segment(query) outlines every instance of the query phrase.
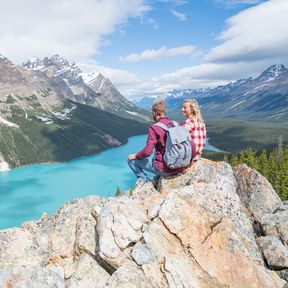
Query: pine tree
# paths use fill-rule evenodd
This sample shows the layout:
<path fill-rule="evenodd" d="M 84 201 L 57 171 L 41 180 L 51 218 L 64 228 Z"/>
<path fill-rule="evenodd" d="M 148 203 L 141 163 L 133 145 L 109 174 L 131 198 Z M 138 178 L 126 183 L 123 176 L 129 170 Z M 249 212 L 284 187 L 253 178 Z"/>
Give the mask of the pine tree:
<path fill-rule="evenodd" d="M 278 142 L 277 153 L 278 162 L 281 162 L 283 157 L 283 138 L 281 134 L 280 134 L 278 138 Z"/>
<path fill-rule="evenodd" d="M 262 151 L 259 156 L 259 170 L 258 170 L 262 175 L 268 179 L 269 173 L 269 164 L 268 162 L 266 150 L 265 149 L 263 150 Z"/>
<path fill-rule="evenodd" d="M 275 149 L 271 152 L 270 152 L 268 160 L 269 165 L 268 180 L 272 185 L 276 192 L 280 191 L 279 190 L 280 183 L 279 182 L 279 168 L 277 154 L 277 149 Z"/>
<path fill-rule="evenodd" d="M 121 192 L 119 187 L 118 185 L 115 193 L 115 197 L 117 197 L 121 195 Z"/>
<path fill-rule="evenodd" d="M 238 156 L 234 154 L 233 154 L 231 158 L 229 163 L 230 163 L 232 167 L 233 165 L 233 167 L 239 164 Z"/>
<path fill-rule="evenodd" d="M 249 148 L 241 152 L 238 159 L 237 155 L 232 155 L 229 162 L 233 166 L 234 166 L 240 163 L 245 163 L 250 167 L 255 169 L 259 172 L 265 177 L 266 177 L 282 200 L 288 200 L 288 144 L 283 149 L 283 142 L 281 134 L 278 139 L 278 147 L 271 151 L 268 156 L 266 150 L 261 151 L 260 155 L 257 156 L 256 152 Z"/>
<path fill-rule="evenodd" d="M 250 167 L 254 169 L 259 170 L 259 167 L 258 158 L 255 151 L 251 148 L 249 148 L 241 152 L 239 160 L 240 163 L 244 163 L 248 165 Z"/>
<path fill-rule="evenodd" d="M 279 189 L 279 196 L 280 196 L 282 200 L 288 200 L 288 144 L 284 149 L 282 157 L 283 156 L 282 160 L 280 164 L 279 171 L 280 182 Z"/>
<path fill-rule="evenodd" d="M 228 162 L 229 162 L 227 154 L 224 154 L 223 161 Z"/>
<path fill-rule="evenodd" d="M 256 154 L 256 153 L 252 148 L 248 148 L 246 151 L 246 155 L 245 156 L 247 163 L 248 166 L 252 168 L 257 170 L 258 172 L 259 168 L 258 158 Z"/>
<path fill-rule="evenodd" d="M 243 152 L 242 150 L 239 156 L 239 163 L 246 163 L 245 158 L 244 150 Z"/>

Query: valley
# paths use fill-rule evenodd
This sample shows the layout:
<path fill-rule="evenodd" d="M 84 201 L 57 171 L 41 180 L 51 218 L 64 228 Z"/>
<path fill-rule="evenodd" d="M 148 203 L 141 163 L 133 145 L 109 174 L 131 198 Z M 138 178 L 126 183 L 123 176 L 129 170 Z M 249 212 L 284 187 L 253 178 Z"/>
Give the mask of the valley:
<path fill-rule="evenodd" d="M 208 136 L 212 145 L 222 150 L 232 153 L 240 153 L 241 151 L 250 147 L 257 151 L 264 149 L 270 150 L 276 147 L 279 135 L 283 136 L 283 144 L 288 144 L 288 70 L 284 65 L 276 64 L 269 67 L 254 79 L 251 77 L 235 81 L 222 86 L 218 86 L 213 88 L 173 90 L 157 98 L 153 97 L 147 97 L 133 102 L 144 109 L 149 109 L 155 100 L 165 99 L 168 109 L 168 115 L 173 119 L 185 121 L 181 114 L 181 109 L 183 100 L 193 98 L 197 100 L 201 108 L 201 112 L 207 126 Z M 224 158 L 222 153 L 209 152 L 206 156 L 215 159 Z"/>

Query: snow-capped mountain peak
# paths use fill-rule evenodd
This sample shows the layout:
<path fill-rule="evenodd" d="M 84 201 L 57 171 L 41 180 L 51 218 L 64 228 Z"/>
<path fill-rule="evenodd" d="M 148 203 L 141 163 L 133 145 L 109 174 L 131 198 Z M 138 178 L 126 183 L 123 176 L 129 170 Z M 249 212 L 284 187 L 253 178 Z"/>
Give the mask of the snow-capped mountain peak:
<path fill-rule="evenodd" d="M 81 73 L 82 78 L 84 82 L 88 85 L 93 85 L 94 87 L 98 87 L 97 92 L 100 92 L 102 89 L 103 88 L 107 86 L 113 85 L 111 81 L 107 78 L 105 78 L 103 74 L 95 71 L 96 72 L 86 73 Z"/>
<path fill-rule="evenodd" d="M 74 62 L 70 62 L 68 61 L 64 58 L 57 54 L 53 56 L 49 58 L 50 57 L 45 57 L 43 60 L 43 61 L 46 66 L 50 66 L 52 65 L 56 67 L 58 71 L 59 70 L 63 70 L 69 68 L 76 68 L 80 70 L 75 64 Z"/>
<path fill-rule="evenodd" d="M 32 57 L 23 63 L 22 66 L 29 70 L 38 71 L 44 71 L 49 70 L 51 74 L 55 77 L 59 77 L 63 79 L 67 84 L 76 85 L 83 82 L 82 78 L 80 75 L 82 71 L 79 68 L 74 62 L 69 62 L 64 58 L 57 54 L 51 57 L 46 57 L 42 60 L 36 57 Z"/>
<path fill-rule="evenodd" d="M 44 68 L 44 64 L 42 60 L 39 58 L 34 56 L 34 57 L 31 58 L 24 62 L 23 62 L 22 66 L 29 70 L 42 70 Z"/>
<path fill-rule="evenodd" d="M 271 66 L 263 72 L 261 74 L 257 79 L 269 81 L 271 81 L 278 77 L 280 75 L 288 71 L 288 69 L 282 64 L 275 64 Z"/>

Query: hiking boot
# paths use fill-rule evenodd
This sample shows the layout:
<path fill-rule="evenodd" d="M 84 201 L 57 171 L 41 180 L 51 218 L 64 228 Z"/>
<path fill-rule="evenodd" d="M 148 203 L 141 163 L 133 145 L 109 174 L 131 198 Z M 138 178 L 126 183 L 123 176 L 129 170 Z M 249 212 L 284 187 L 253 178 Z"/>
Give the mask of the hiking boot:
<path fill-rule="evenodd" d="M 152 183 L 155 188 L 156 190 L 157 188 L 158 182 L 160 178 L 160 176 L 154 176 L 151 182 L 152 182 Z"/>
<path fill-rule="evenodd" d="M 131 194 L 133 194 L 137 193 L 136 194 L 140 192 L 140 193 L 145 190 L 149 190 L 149 189 L 154 186 L 153 185 L 151 181 L 150 180 L 146 181 L 142 180 L 144 179 L 139 178 L 136 182 L 135 186 L 134 187 L 131 192 L 133 193 Z"/>
<path fill-rule="evenodd" d="M 149 184 L 147 183 L 151 183 L 151 181 L 149 180 L 145 181 L 141 178 L 137 179 L 134 189 L 134 190 L 138 189 L 142 189 L 144 185 Z"/>

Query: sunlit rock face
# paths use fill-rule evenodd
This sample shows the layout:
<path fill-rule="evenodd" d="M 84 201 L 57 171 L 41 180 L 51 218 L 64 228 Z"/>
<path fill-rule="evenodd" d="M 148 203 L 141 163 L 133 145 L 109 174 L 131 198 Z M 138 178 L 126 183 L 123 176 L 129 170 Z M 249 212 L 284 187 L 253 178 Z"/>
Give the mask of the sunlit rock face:
<path fill-rule="evenodd" d="M 282 202 L 266 179 L 254 170 L 244 165 L 236 167 L 235 172 L 226 162 L 214 162 L 203 159 L 199 161 L 184 174 L 160 179 L 156 190 L 151 182 L 141 187 L 137 186 L 116 198 L 102 198 L 95 196 L 75 200 L 64 204 L 54 216 L 43 215 L 40 220 L 23 223 L 21 228 L 13 228 L 0 231 L 0 287 L 30 287 L 31 283 L 37 287 L 203 287 L 287 287 L 287 237 L 288 207 L 287 202 Z"/>

